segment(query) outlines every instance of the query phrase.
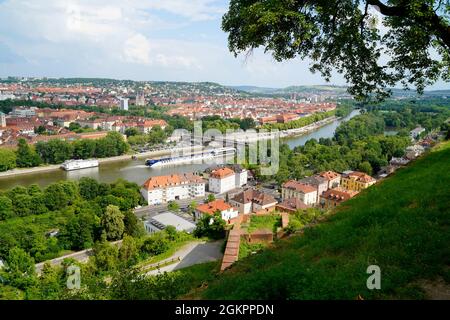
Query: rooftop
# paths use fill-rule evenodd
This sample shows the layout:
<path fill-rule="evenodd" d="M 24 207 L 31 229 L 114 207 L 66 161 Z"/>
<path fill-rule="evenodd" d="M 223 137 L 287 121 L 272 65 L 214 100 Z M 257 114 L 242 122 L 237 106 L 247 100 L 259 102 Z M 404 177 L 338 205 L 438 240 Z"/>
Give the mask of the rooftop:
<path fill-rule="evenodd" d="M 355 191 L 350 191 L 342 189 L 337 188 L 335 189 L 330 189 L 324 192 L 321 196 L 323 198 L 331 200 L 340 201 L 345 201 L 355 196 L 355 195 L 359 193 Z"/>
<path fill-rule="evenodd" d="M 366 174 L 366 173 L 356 171 L 352 171 L 350 172 L 346 172 L 344 173 L 344 177 L 351 178 L 357 181 L 366 182 L 375 182 L 376 180 L 372 177 Z"/>
<path fill-rule="evenodd" d="M 298 181 L 301 183 L 313 186 L 318 186 L 322 184 L 327 183 L 328 181 L 327 179 L 323 177 L 318 175 L 313 175 L 315 176 L 306 177 Z"/>
<path fill-rule="evenodd" d="M 315 188 L 311 186 L 294 180 L 290 180 L 283 184 L 283 187 L 289 189 L 304 193 L 309 193 L 314 192 L 317 190 Z"/>
<path fill-rule="evenodd" d="M 340 177 L 340 174 L 337 173 L 333 171 L 325 171 L 320 173 L 319 172 L 319 177 L 320 176 L 328 180 L 332 180 L 338 177 Z"/>
<path fill-rule="evenodd" d="M 307 209 L 309 207 L 305 203 L 297 198 L 288 198 L 281 202 L 282 203 L 277 204 L 277 208 L 284 209 L 290 211 L 294 211 Z"/>
<path fill-rule="evenodd" d="M 218 169 L 212 171 L 210 176 L 214 178 L 221 179 L 235 174 L 235 172 L 231 169 L 227 167 L 222 168 Z"/>
<path fill-rule="evenodd" d="M 161 188 L 165 188 L 170 186 L 174 186 L 182 184 L 195 183 L 200 183 L 204 182 L 201 176 L 195 175 L 191 173 L 186 173 L 184 174 L 175 174 L 163 176 L 159 176 L 151 177 L 143 184 L 143 188 L 150 190 Z"/>
<path fill-rule="evenodd" d="M 159 214 L 155 216 L 150 220 L 148 222 L 153 223 L 151 222 L 156 222 L 156 224 L 158 224 L 164 227 L 169 226 L 173 226 L 178 230 L 176 231 L 181 231 L 192 232 L 195 228 L 195 224 L 177 215 L 170 212 L 166 212 L 166 213 Z"/>
<path fill-rule="evenodd" d="M 223 199 L 219 199 L 197 206 L 196 210 L 200 212 L 212 215 L 218 211 L 222 212 L 223 211 L 233 208 L 230 204 L 226 203 Z"/>
<path fill-rule="evenodd" d="M 260 205 L 265 205 L 275 203 L 277 202 L 274 197 L 270 195 L 260 191 L 253 189 L 248 189 L 234 196 L 232 200 L 237 202 L 240 203 L 247 203 L 254 202 Z"/>

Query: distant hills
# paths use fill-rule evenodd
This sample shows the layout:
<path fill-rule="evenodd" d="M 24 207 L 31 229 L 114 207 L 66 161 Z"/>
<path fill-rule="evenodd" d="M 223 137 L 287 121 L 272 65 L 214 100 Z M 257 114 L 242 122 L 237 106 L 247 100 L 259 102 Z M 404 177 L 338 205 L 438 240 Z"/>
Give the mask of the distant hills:
<path fill-rule="evenodd" d="M 201 90 L 203 93 L 208 92 L 222 94 L 235 94 L 263 96 L 274 96 L 285 97 L 294 94 L 306 97 L 310 97 L 316 95 L 327 95 L 331 97 L 350 97 L 346 86 L 330 85 L 298 85 L 281 88 L 263 87 L 248 85 L 228 86 L 213 82 L 193 82 L 171 81 L 141 81 L 100 78 L 33 78 L 9 77 L 0 80 L 0 82 L 29 82 L 38 84 L 61 85 L 71 85 L 78 84 L 104 87 L 118 85 L 136 87 L 140 87 L 146 84 L 153 86 L 155 88 L 163 88 L 173 90 Z M 393 88 L 393 97 L 417 97 L 416 90 L 406 90 Z M 446 96 L 450 97 L 450 88 L 443 90 L 433 90 L 425 91 L 424 97 L 439 97 Z"/>
<path fill-rule="evenodd" d="M 317 85 L 305 85 L 303 86 L 291 86 L 283 88 L 258 87 L 256 86 L 231 86 L 233 89 L 250 93 L 257 94 L 278 94 L 307 93 L 311 94 L 318 93 L 330 92 L 341 93 L 346 93 L 346 86 Z"/>
<path fill-rule="evenodd" d="M 308 85 L 290 86 L 283 88 L 259 87 L 257 86 L 244 85 L 240 86 L 231 86 L 229 87 L 238 91 L 243 91 L 251 94 L 274 95 L 300 94 L 311 95 L 318 94 L 318 95 L 322 94 L 343 95 L 343 96 L 348 95 L 346 86 L 324 85 Z M 416 90 L 406 90 L 394 88 L 392 90 L 394 96 L 399 97 L 413 97 L 417 95 Z M 433 90 L 425 91 L 424 96 L 450 96 L 450 89 L 446 90 Z"/>

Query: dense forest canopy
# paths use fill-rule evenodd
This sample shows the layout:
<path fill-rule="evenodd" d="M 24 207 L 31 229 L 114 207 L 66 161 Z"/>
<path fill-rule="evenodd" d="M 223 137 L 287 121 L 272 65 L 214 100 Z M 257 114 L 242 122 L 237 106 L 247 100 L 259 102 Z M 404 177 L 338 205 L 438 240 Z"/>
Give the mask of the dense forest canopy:
<path fill-rule="evenodd" d="M 419 92 L 440 78 L 446 81 L 450 80 L 450 1 L 437 0 L 302 0 L 231 0 L 228 11 L 223 18 L 222 28 L 228 35 L 229 48 L 235 55 L 262 46 L 278 61 L 299 57 L 303 59 L 308 58 L 312 60 L 311 71 L 318 72 L 328 81 L 331 77 L 334 69 L 343 74 L 350 86 L 349 92 L 359 99 L 368 98 L 372 92 L 379 98 L 385 98 L 390 92 L 389 88 L 400 83 L 406 87 L 413 84 Z"/>

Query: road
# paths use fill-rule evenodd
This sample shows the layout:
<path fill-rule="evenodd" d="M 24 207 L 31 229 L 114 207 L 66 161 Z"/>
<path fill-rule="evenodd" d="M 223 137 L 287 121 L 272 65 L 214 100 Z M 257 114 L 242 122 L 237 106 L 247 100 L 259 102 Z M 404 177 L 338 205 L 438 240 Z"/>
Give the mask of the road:
<path fill-rule="evenodd" d="M 192 242 L 183 247 L 176 252 L 169 258 L 159 262 L 159 264 L 163 264 L 168 261 L 179 258 L 180 261 L 163 267 L 159 269 L 152 270 L 146 273 L 148 275 L 155 275 L 159 273 L 175 271 L 184 268 L 197 264 L 213 261 L 219 260 L 223 258 L 222 247 L 223 241 L 217 241 L 213 242 Z"/>
<path fill-rule="evenodd" d="M 79 262 L 87 262 L 89 258 L 93 253 L 93 249 L 91 248 L 81 251 L 80 251 L 63 256 L 50 260 L 36 264 L 35 265 L 35 269 L 37 274 L 41 274 L 43 268 L 45 263 L 49 263 L 53 266 L 55 266 L 60 265 L 63 261 L 64 259 L 68 259 L 70 258 L 75 260 Z M 120 245 L 122 243 L 122 239 L 118 241 L 112 242 L 112 244 Z"/>
<path fill-rule="evenodd" d="M 135 209 L 134 212 L 137 217 L 143 219 L 141 218 L 147 219 L 152 217 L 160 213 L 169 211 L 167 207 L 168 207 L 168 203 L 162 203 L 164 204 L 147 206 Z M 188 220 L 192 220 L 192 216 L 185 213 L 184 212 L 190 204 L 194 201 L 199 204 L 204 202 L 205 197 L 198 197 L 198 198 L 178 200 L 176 201 L 179 205 L 182 212 L 178 213 Z"/>

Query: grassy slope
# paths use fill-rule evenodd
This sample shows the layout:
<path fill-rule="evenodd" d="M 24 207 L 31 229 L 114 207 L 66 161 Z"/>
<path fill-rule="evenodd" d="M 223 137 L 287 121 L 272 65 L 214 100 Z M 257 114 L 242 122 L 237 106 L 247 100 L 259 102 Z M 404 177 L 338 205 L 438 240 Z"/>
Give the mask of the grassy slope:
<path fill-rule="evenodd" d="M 232 268 L 211 282 L 206 290 L 198 290 L 189 296 L 213 299 L 354 299 L 360 294 L 364 299 L 423 298 L 424 293 L 417 284 L 419 280 L 441 278 L 450 283 L 450 143 L 448 142 L 406 168 L 400 170 L 392 177 L 365 191 L 339 208 L 327 221 L 305 231 L 304 235 L 281 241 L 275 247 L 237 262 Z M 381 267 L 381 290 L 370 291 L 366 288 L 367 268 L 371 263 Z"/>

